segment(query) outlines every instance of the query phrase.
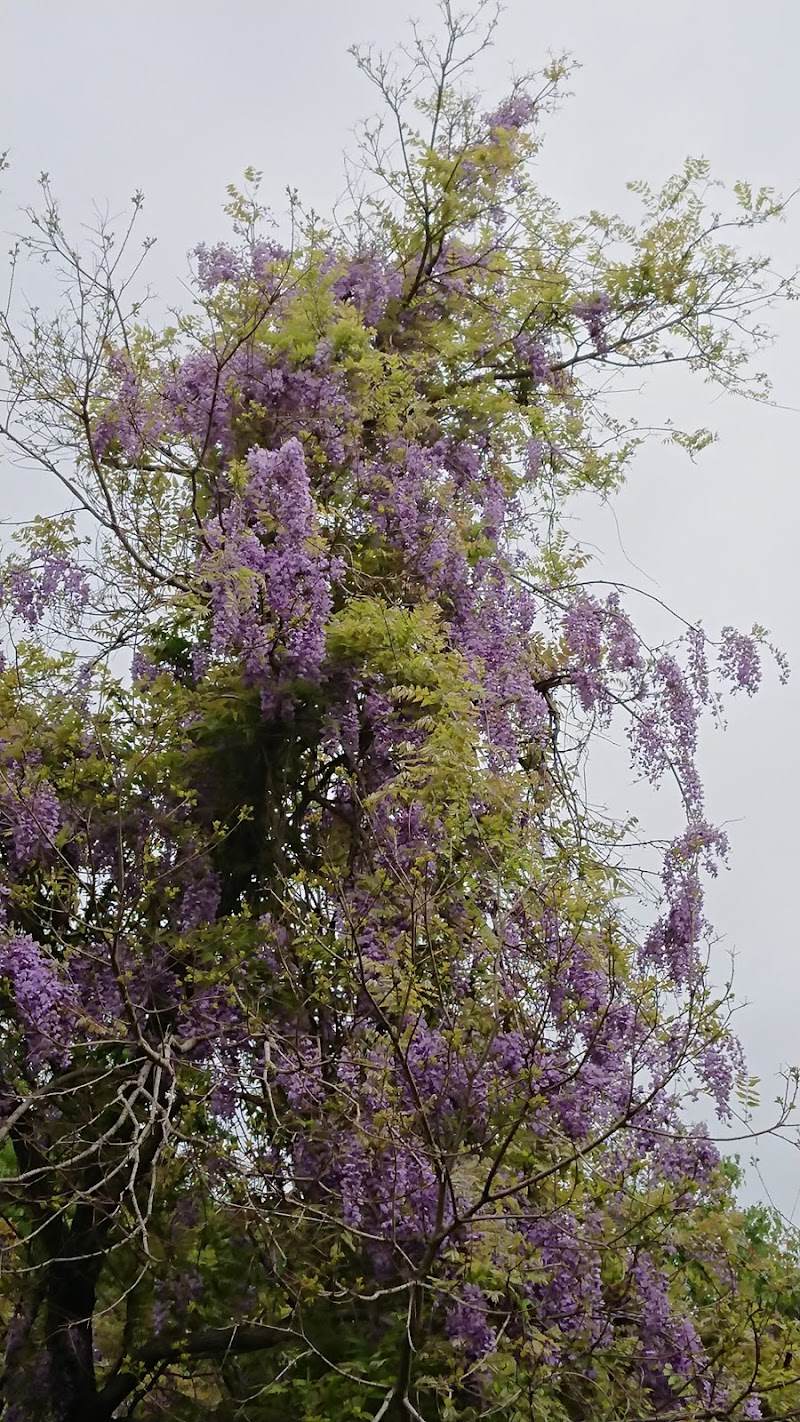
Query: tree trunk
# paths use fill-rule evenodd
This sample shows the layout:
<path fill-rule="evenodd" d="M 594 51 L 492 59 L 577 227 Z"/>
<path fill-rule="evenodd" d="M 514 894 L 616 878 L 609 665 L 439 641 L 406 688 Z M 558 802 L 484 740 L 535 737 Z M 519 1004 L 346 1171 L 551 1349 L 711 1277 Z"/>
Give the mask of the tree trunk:
<path fill-rule="evenodd" d="M 91 1417 L 97 1392 L 94 1361 L 93 1318 L 96 1302 L 96 1286 L 103 1262 L 103 1240 L 107 1227 L 90 1206 L 78 1206 L 70 1228 L 62 1237 L 62 1246 L 57 1257 L 51 1259 L 47 1272 L 46 1319 L 45 1343 L 50 1363 L 50 1385 L 56 1412 L 67 1422 L 86 1422 Z"/>

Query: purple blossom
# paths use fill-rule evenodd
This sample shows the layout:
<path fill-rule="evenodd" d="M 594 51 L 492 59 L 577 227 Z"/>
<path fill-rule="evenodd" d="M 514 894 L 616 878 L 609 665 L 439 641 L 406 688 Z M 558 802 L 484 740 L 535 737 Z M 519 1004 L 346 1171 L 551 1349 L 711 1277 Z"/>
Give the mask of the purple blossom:
<path fill-rule="evenodd" d="M 583 1220 L 569 1210 L 558 1210 L 544 1218 L 535 1218 L 524 1226 L 524 1237 L 530 1253 L 531 1281 L 525 1285 L 525 1294 L 535 1303 L 537 1323 L 558 1332 L 563 1339 L 573 1336 L 583 1337 L 589 1343 L 601 1337 L 604 1325 L 600 1256 L 596 1247 L 597 1223 L 589 1211 Z"/>
<path fill-rule="evenodd" d="M 521 90 L 509 97 L 494 110 L 485 115 L 485 122 L 490 131 L 498 129 L 514 131 L 519 130 L 529 125 L 535 117 L 537 108 L 535 99 Z"/>
<path fill-rule="evenodd" d="M 218 1081 L 213 1086 L 209 1096 L 209 1108 L 213 1115 L 228 1121 L 235 1115 L 237 1107 L 237 1093 L 233 1084 L 226 1081 Z"/>
<path fill-rule="evenodd" d="M 256 239 L 248 249 L 248 259 L 250 272 L 263 293 L 271 298 L 275 296 L 291 261 L 291 252 L 279 243 Z"/>
<path fill-rule="evenodd" d="M 68 1060 L 77 1007 L 70 984 L 43 950 L 29 935 L 17 934 L 0 941 L 0 975 L 9 981 L 13 995 L 15 1011 L 26 1038 L 28 1060 L 34 1071 L 49 1063 L 63 1064 Z"/>
<path fill-rule="evenodd" d="M 215 871 L 209 870 L 204 877 L 186 888 L 183 895 L 180 912 L 180 924 L 181 932 L 186 933 L 215 920 L 220 900 L 220 886 L 219 877 Z"/>
<path fill-rule="evenodd" d="M 512 344 L 516 358 L 532 378 L 535 385 L 547 384 L 551 382 L 553 374 L 550 356 L 544 346 L 530 332 L 524 331 L 514 337 Z"/>
<path fill-rule="evenodd" d="M 194 254 L 197 261 L 197 281 L 202 290 L 209 293 L 222 283 L 239 281 L 242 275 L 242 259 L 240 254 L 225 244 L 220 243 L 210 248 L 202 243 L 195 248 Z"/>
<path fill-rule="evenodd" d="M 751 697 L 758 690 L 762 677 L 761 659 L 757 638 L 752 634 L 744 634 L 729 626 L 722 628 L 720 649 L 717 658 L 718 666 L 722 675 L 731 685 L 734 691 L 743 690 Z"/>
<path fill-rule="evenodd" d="M 604 623 L 608 650 L 608 667 L 614 671 L 640 671 L 643 666 L 641 642 L 627 614 L 621 609 L 619 594 L 613 593 L 606 598 Z"/>
<path fill-rule="evenodd" d="M 612 312 L 611 298 L 606 293 L 599 293 L 588 299 L 577 300 L 573 305 L 573 314 L 586 325 L 590 337 L 598 354 L 603 355 L 608 351 L 607 323 Z"/>
<path fill-rule="evenodd" d="M 501 483 L 495 479 L 490 479 L 485 486 L 483 513 L 484 522 L 482 531 L 485 537 L 496 543 L 502 530 L 507 508 L 507 496 Z"/>
<path fill-rule="evenodd" d="M 186 1043 L 192 1044 L 187 1053 L 189 1059 L 196 1061 L 207 1060 L 222 1042 L 229 1049 L 235 1046 L 242 1030 L 244 1019 L 242 1011 L 235 999 L 229 986 L 221 983 L 197 991 L 181 1005 L 178 1026 L 179 1033 Z"/>
<path fill-rule="evenodd" d="M 106 366 L 114 392 L 95 422 L 91 434 L 91 450 L 94 460 L 102 460 L 112 444 L 116 443 L 127 458 L 134 460 L 139 459 L 147 446 L 158 441 L 165 432 L 164 413 L 158 398 L 147 398 L 141 378 L 125 352 L 113 352 Z"/>
<path fill-rule="evenodd" d="M 671 979 L 677 986 L 684 986 L 690 978 L 695 967 L 697 946 L 705 926 L 702 910 L 703 902 L 702 889 L 694 876 L 682 881 L 672 898 L 667 913 L 652 927 L 643 944 L 643 959 L 668 970 Z"/>
<path fill-rule="evenodd" d="M 402 273 L 387 266 L 385 259 L 376 254 L 364 253 L 355 257 L 333 283 L 333 291 L 338 300 L 352 304 L 361 314 L 365 325 L 371 327 L 377 326 L 383 315 L 389 302 L 400 294 L 402 287 Z"/>
<path fill-rule="evenodd" d="M 604 650 L 605 611 L 597 601 L 588 597 L 581 597 L 574 602 L 563 619 L 564 637 L 570 657 L 570 675 L 584 710 L 599 708 L 602 712 L 607 710 L 606 690 L 600 673 Z"/>
<path fill-rule="evenodd" d="M 195 684 L 199 683 L 204 678 L 208 671 L 211 661 L 211 654 L 209 649 L 204 646 L 194 646 L 191 652 L 191 671 L 192 679 Z"/>
<path fill-rule="evenodd" d="M 146 649 L 137 648 L 134 652 L 131 661 L 131 674 L 133 682 L 141 686 L 151 684 L 156 681 L 162 669 L 152 658 Z"/>
<path fill-rule="evenodd" d="M 705 1360 L 702 1347 L 692 1321 L 675 1313 L 668 1291 L 669 1276 L 656 1266 L 650 1255 L 643 1251 L 639 1254 L 629 1274 L 637 1296 L 631 1300 L 639 1315 L 640 1353 L 645 1366 L 645 1376 L 657 1392 L 669 1397 L 672 1391 L 668 1378 L 670 1372 L 684 1378 L 694 1378 Z"/>
<path fill-rule="evenodd" d="M 705 632 L 698 626 L 688 630 L 686 634 L 686 643 L 688 647 L 688 664 L 692 682 L 697 698 L 703 705 L 707 704 L 710 698 L 710 685 L 707 649 L 708 643 Z"/>
<path fill-rule="evenodd" d="M 732 1114 L 731 1098 L 737 1075 L 743 1068 L 743 1056 L 740 1044 L 734 1039 L 721 1038 L 705 1047 L 698 1064 L 698 1073 L 705 1089 L 714 1100 L 718 1117 L 723 1120 L 729 1120 Z"/>
<path fill-rule="evenodd" d="M 647 1133 L 634 1130 L 631 1143 L 634 1150 L 641 1156 L 646 1152 L 650 1153 L 650 1179 L 677 1186 L 689 1182 L 693 1185 L 710 1183 L 715 1178 L 720 1162 L 720 1154 L 704 1127 L 697 1125 L 688 1130 L 675 1126 L 670 1130 L 662 1129 L 654 1139 L 647 1138 Z"/>
<path fill-rule="evenodd" d="M 14 860 L 20 866 L 40 857 L 50 849 L 62 823 L 62 809 L 55 791 L 46 779 L 24 775 L 16 785 L 10 777 L 0 778 L 0 826 L 10 833 Z"/>
<path fill-rule="evenodd" d="M 545 446 L 542 440 L 532 438 L 526 442 L 524 457 L 524 465 L 528 480 L 532 483 L 536 482 L 539 476 L 545 452 Z"/>
<path fill-rule="evenodd" d="M 65 603 L 69 615 L 76 616 L 86 605 L 91 594 L 87 575 L 77 562 L 63 554 L 56 554 L 44 548 L 33 547 L 24 565 L 9 564 L 0 577 L 0 598 L 11 615 L 20 618 L 32 627 L 37 625 L 56 602 Z"/>
<path fill-rule="evenodd" d="M 630 733 L 634 762 L 650 781 L 656 784 L 669 768 L 677 775 L 690 815 L 699 815 L 702 808 L 702 790 L 695 762 L 700 707 L 702 702 L 689 676 L 673 655 L 665 653 L 656 659 L 647 686 L 648 702 L 632 721 Z"/>
<path fill-rule="evenodd" d="M 665 857 L 664 870 L 664 882 L 668 893 L 672 891 L 688 868 L 701 864 L 708 873 L 716 877 L 720 863 L 725 863 L 729 850 L 729 840 L 724 831 L 702 820 L 691 822 L 684 832 L 669 848 Z"/>
<path fill-rule="evenodd" d="M 184 1321 L 194 1305 L 200 1301 L 205 1289 L 205 1281 L 200 1271 L 196 1267 L 190 1266 L 183 1269 L 180 1274 L 157 1280 L 154 1287 L 155 1299 L 153 1307 L 153 1327 L 156 1335 Z"/>
<path fill-rule="evenodd" d="M 515 757 L 519 756 L 520 736 L 528 743 L 538 743 L 546 738 L 550 723 L 548 706 L 537 685 L 540 673 L 528 650 L 537 612 L 536 604 L 528 590 L 504 575 L 498 567 L 485 563 L 476 572 L 472 586 L 464 585 L 458 596 L 452 624 L 453 640 L 472 668 L 480 694 L 483 722 L 488 742 L 498 754 Z"/>
<path fill-rule="evenodd" d="M 461 1286 L 459 1293 L 447 1306 L 445 1321 L 446 1333 L 464 1352 L 468 1357 L 475 1360 L 483 1358 L 495 1349 L 497 1336 L 495 1330 L 488 1321 L 489 1308 L 483 1291 L 476 1285 L 467 1283 Z"/>
<path fill-rule="evenodd" d="M 253 448 L 247 458 L 250 479 L 242 494 L 235 494 L 225 512 L 206 527 L 210 550 L 200 562 L 208 586 L 212 613 L 212 648 L 241 655 L 249 678 L 262 688 L 266 708 L 285 681 L 300 676 L 313 680 L 319 676 L 325 646 L 324 625 L 331 606 L 330 563 L 317 538 L 314 507 L 302 446 L 292 439 L 275 452 Z"/>
<path fill-rule="evenodd" d="M 119 1021 L 123 1012 L 123 998 L 119 983 L 102 945 L 90 945 L 71 955 L 66 966 L 66 974 L 69 981 L 71 993 L 87 1020 L 97 1023 L 112 1024 Z"/>
<path fill-rule="evenodd" d="M 716 875 L 718 862 L 727 855 L 728 843 L 725 833 L 699 820 L 688 827 L 687 832 L 670 846 L 665 856 L 663 880 L 668 906 L 667 911 L 651 929 L 644 942 L 643 953 L 645 959 L 667 969 L 674 983 L 684 985 L 691 977 L 696 965 L 696 947 L 707 927 L 703 912 L 704 897 L 698 870 L 701 863 L 711 875 Z"/>
<path fill-rule="evenodd" d="M 273 295 L 278 290 L 281 278 L 289 262 L 289 254 L 284 247 L 260 239 L 236 249 L 222 242 L 210 247 L 201 243 L 193 250 L 197 265 L 197 284 L 204 293 L 210 294 L 223 284 L 238 284 L 251 276 L 266 294 Z"/>

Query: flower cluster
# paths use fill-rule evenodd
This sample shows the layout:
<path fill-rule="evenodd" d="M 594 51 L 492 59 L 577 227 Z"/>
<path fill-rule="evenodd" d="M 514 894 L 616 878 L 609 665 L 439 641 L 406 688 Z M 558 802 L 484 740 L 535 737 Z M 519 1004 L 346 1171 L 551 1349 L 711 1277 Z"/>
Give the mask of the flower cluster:
<path fill-rule="evenodd" d="M 30 627 L 35 627 L 55 604 L 65 605 L 70 616 L 77 618 L 89 600 L 90 588 L 86 571 L 71 557 L 42 548 L 32 547 L 24 564 L 10 562 L 0 574 L 0 602 L 10 615 L 19 618 Z"/>
<path fill-rule="evenodd" d="M 208 585 L 212 619 L 212 647 L 218 652 L 235 652 L 241 656 L 249 679 L 261 688 L 267 706 L 281 687 L 295 678 L 316 679 L 324 652 L 324 624 L 331 607 L 331 562 L 315 538 L 315 512 L 302 445 L 294 438 L 274 452 L 253 448 L 247 458 L 247 481 L 241 493 L 234 494 L 222 515 L 206 524 L 207 553 L 201 558 L 201 574 Z"/>
<path fill-rule="evenodd" d="M 585 324 L 590 338 L 598 355 L 603 356 L 609 351 L 607 325 L 612 312 L 611 298 L 605 293 L 599 293 L 588 299 L 579 300 L 573 304 L 573 314 Z"/>
<path fill-rule="evenodd" d="M 530 124 L 536 115 L 537 108 L 535 99 L 523 91 L 518 91 L 506 100 L 493 111 L 485 115 L 484 120 L 490 131 L 495 129 L 510 130 L 522 129 Z"/>
<path fill-rule="evenodd" d="M 402 274 L 397 270 L 389 269 L 382 255 L 365 253 L 355 257 L 333 283 L 333 290 L 338 300 L 352 304 L 360 313 L 367 328 L 377 326 L 391 300 L 399 296 L 402 289 Z"/>
<path fill-rule="evenodd" d="M 55 792 L 46 778 L 28 773 L 21 776 L 0 772 L 0 826 L 10 838 L 13 858 L 18 868 L 52 849 L 54 840 L 62 822 L 62 808 Z"/>
<path fill-rule="evenodd" d="M 14 1011 L 25 1038 L 27 1058 L 31 1069 L 36 1070 L 47 1064 L 65 1063 L 69 1058 L 78 1010 L 71 986 L 53 962 L 29 935 L 11 934 L 0 940 L 0 977 L 8 980 L 13 995 Z"/>

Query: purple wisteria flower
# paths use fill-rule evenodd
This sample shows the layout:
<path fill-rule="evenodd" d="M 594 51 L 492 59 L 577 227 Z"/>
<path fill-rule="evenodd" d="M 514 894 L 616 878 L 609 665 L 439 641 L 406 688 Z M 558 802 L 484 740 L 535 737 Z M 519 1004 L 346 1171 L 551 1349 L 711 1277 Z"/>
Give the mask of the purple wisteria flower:
<path fill-rule="evenodd" d="M 505 100 L 496 109 L 484 115 L 484 120 L 490 131 L 497 129 L 516 131 L 530 125 L 536 115 L 537 107 L 535 99 L 522 91 L 518 91 Z"/>
<path fill-rule="evenodd" d="M 184 892 L 181 903 L 180 916 L 181 931 L 185 933 L 203 925 L 214 921 L 219 907 L 221 888 L 218 874 L 213 870 L 209 870 L 204 877 L 189 885 Z"/>
<path fill-rule="evenodd" d="M 605 293 L 598 293 L 589 298 L 576 301 L 572 308 L 575 316 L 585 324 L 590 338 L 598 355 L 605 355 L 609 350 L 607 327 L 613 309 L 610 297 Z"/>
<path fill-rule="evenodd" d="M 563 634 L 569 657 L 569 678 L 585 711 L 595 711 L 604 721 L 609 718 L 613 705 L 609 680 L 604 668 L 606 660 L 610 671 L 630 671 L 640 666 L 638 648 L 632 627 L 615 603 L 603 605 L 594 598 L 580 595 L 570 606 L 563 618 Z"/>
<path fill-rule="evenodd" d="M 29 1063 L 34 1070 L 48 1063 L 65 1064 L 69 1058 L 77 1007 L 71 983 L 63 977 L 55 963 L 29 935 L 13 934 L 0 940 L 0 977 L 6 978 L 11 986 L 16 1014 L 25 1036 Z"/>
<path fill-rule="evenodd" d="M 87 604 L 90 594 L 90 586 L 86 572 L 72 557 L 43 548 L 32 547 L 24 565 L 10 562 L 0 574 L 0 602 L 12 616 L 19 618 L 31 627 L 35 627 L 57 601 L 65 606 L 68 613 L 77 616 Z"/>
<path fill-rule="evenodd" d="M 483 1291 L 476 1285 L 468 1283 L 462 1286 L 456 1298 L 447 1305 L 445 1325 L 447 1335 L 461 1348 L 468 1357 L 475 1360 L 482 1359 L 492 1352 L 496 1344 L 496 1331 L 489 1322 L 489 1307 Z"/>
<path fill-rule="evenodd" d="M 402 289 L 402 273 L 387 266 L 385 259 L 376 254 L 365 253 L 355 257 L 344 272 L 333 283 L 333 292 L 339 300 L 352 304 L 361 313 L 365 326 L 377 326 L 391 300 L 399 296 Z"/>
<path fill-rule="evenodd" d="M 13 858 L 18 866 L 39 858 L 51 848 L 62 823 L 62 808 L 54 790 L 46 779 L 25 773 L 18 779 L 0 773 L 0 829 L 10 835 Z"/>
<path fill-rule="evenodd" d="M 722 675 L 731 685 L 734 691 L 744 690 L 750 697 L 758 690 L 762 677 L 762 670 L 759 643 L 754 635 L 741 633 L 731 626 L 722 628 L 721 643 L 717 658 L 718 667 Z"/>
<path fill-rule="evenodd" d="M 205 532 L 210 551 L 201 559 L 201 571 L 208 585 L 212 614 L 212 647 L 217 651 L 238 651 L 251 680 L 261 688 L 266 707 L 289 679 L 300 677 L 315 680 L 319 675 L 325 647 L 324 626 L 331 607 L 331 566 L 323 548 L 316 541 L 315 508 L 302 446 L 295 438 L 276 451 L 253 448 L 247 457 L 248 481 L 243 491 L 235 494 L 220 518 L 210 521 Z"/>
<path fill-rule="evenodd" d="M 536 385 L 551 383 L 553 376 L 552 365 L 550 356 L 541 342 L 529 332 L 521 332 L 513 338 L 513 347 L 516 358 L 530 375 Z"/>

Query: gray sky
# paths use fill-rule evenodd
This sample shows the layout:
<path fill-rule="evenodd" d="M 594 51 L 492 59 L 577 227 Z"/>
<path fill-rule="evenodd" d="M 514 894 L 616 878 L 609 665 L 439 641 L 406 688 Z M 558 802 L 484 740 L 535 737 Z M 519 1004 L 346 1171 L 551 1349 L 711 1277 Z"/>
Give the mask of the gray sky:
<path fill-rule="evenodd" d="M 263 170 L 266 197 L 280 213 L 287 184 L 323 213 L 342 190 L 341 152 L 356 121 L 374 106 L 371 92 L 346 53 L 349 43 L 373 40 L 385 46 L 402 37 L 409 12 L 434 23 L 434 0 L 226 0 L 0 0 L 0 147 L 12 149 L 0 216 L 3 231 L 15 227 L 14 208 L 35 198 L 36 175 L 47 169 L 69 219 L 86 220 L 95 200 L 121 212 L 135 188 L 146 191 L 144 228 L 159 237 L 147 271 L 154 286 L 173 297 L 191 245 L 225 235 L 224 193 L 250 163 Z M 772 373 L 778 409 L 731 401 L 673 376 L 655 376 L 651 394 L 625 396 L 619 412 L 655 412 L 718 430 L 720 442 L 693 465 L 675 449 L 646 449 L 612 515 L 580 509 L 575 531 L 601 550 L 605 573 L 638 583 L 705 626 L 766 624 L 795 667 L 793 683 L 781 690 L 773 673 L 753 703 L 732 705 L 728 733 L 706 735 L 703 758 L 710 819 L 730 824 L 733 866 L 711 893 L 712 916 L 737 957 L 736 994 L 750 1003 L 739 1019 L 741 1036 L 768 1098 L 781 1063 L 800 1062 L 800 952 L 794 896 L 800 877 L 800 599 L 796 589 L 800 519 L 796 456 L 800 437 L 800 304 L 775 315 L 776 344 L 761 363 Z M 487 86 L 502 97 L 510 71 L 537 67 L 550 52 L 570 51 L 582 66 L 572 81 L 573 96 L 553 121 L 539 163 L 541 185 L 571 213 L 626 204 L 626 179 L 663 180 L 688 154 L 708 156 L 717 175 L 728 182 L 744 177 L 788 193 L 800 185 L 800 4 L 790 0 L 675 0 L 659 5 L 640 0 L 573 0 L 562 5 L 510 0 L 495 45 L 479 72 Z M 662 830 L 675 806 L 632 791 L 618 759 L 598 771 L 598 784 L 614 808 L 636 807 L 648 828 Z M 760 1150 L 764 1177 L 777 1203 L 791 1212 L 800 1186 L 800 1154 L 766 1144 Z M 785 224 L 765 237 L 777 267 L 787 272 L 800 262 L 800 197 Z M 0 475 L 0 517 L 13 516 L 23 494 L 7 468 Z"/>

